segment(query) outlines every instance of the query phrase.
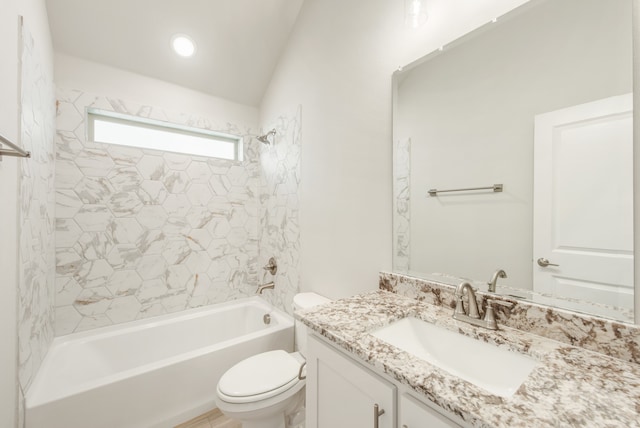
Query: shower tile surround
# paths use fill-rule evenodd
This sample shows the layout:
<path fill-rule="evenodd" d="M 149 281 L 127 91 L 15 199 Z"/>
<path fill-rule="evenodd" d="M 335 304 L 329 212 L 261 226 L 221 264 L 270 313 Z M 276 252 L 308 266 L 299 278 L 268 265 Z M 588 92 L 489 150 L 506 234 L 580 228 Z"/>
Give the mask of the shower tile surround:
<path fill-rule="evenodd" d="M 409 271 L 410 267 L 410 255 L 411 247 L 410 243 L 411 231 L 411 201 L 410 197 L 411 193 L 411 139 L 407 139 L 394 141 L 393 158 L 393 264 L 394 270 L 402 272 Z"/>
<path fill-rule="evenodd" d="M 54 175 L 55 97 L 53 77 L 41 63 L 41 55 L 26 25 L 22 26 L 21 79 L 20 145 L 26 150 L 31 152 L 31 159 L 6 159 L 2 162 L 18 162 L 20 170 L 18 208 L 19 236 L 18 261 L 18 340 L 19 426 L 22 426 L 24 396 L 44 358 L 54 335 L 55 262 L 54 227 Z"/>
<path fill-rule="evenodd" d="M 281 166 L 283 159 L 297 165 L 299 157 L 299 109 L 293 118 L 283 116 L 276 121 L 280 131 L 287 131 L 274 147 L 266 147 L 250 136 L 255 133 L 250 128 L 140 105 L 74 90 L 58 89 L 56 205 L 56 334 L 61 335 L 254 295 L 257 284 L 264 278 L 258 263 L 284 252 L 284 266 L 289 266 L 276 279 L 277 289 L 271 298 L 282 310 L 289 310 L 286 296 L 298 289 L 297 257 L 283 245 L 271 245 L 264 254 L 259 244 L 276 241 L 262 237 L 263 231 L 275 237 L 280 233 L 285 239 L 295 241 L 291 246 L 297 248 L 298 235 L 270 229 L 282 225 L 271 222 L 272 208 L 285 211 L 288 224 L 297 225 L 297 180 L 292 184 L 287 176 L 262 176 L 262 158 L 275 148 L 280 156 L 275 164 Z M 90 107 L 244 136 L 244 162 L 238 162 L 88 142 L 85 136 L 85 108 Z M 283 182 L 282 194 L 277 191 Z"/>
<path fill-rule="evenodd" d="M 276 129 L 274 145 L 263 146 L 260 154 L 261 160 L 261 177 L 259 191 L 259 210 L 260 232 L 259 242 L 261 267 L 266 265 L 270 256 L 275 254 L 278 267 L 275 277 L 261 268 L 258 275 L 259 284 L 274 280 L 279 292 L 264 291 L 262 296 L 273 305 L 293 315 L 292 303 L 294 295 L 299 292 L 300 275 L 299 271 L 300 249 L 299 202 L 301 134 L 301 107 L 298 108 L 269 122 L 268 126 L 264 127 L 264 131 Z"/>

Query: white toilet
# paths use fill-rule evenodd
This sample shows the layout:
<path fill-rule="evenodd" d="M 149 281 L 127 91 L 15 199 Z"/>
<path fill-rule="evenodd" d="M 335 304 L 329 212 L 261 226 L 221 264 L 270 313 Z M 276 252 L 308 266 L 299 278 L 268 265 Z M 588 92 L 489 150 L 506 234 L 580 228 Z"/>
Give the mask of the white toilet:
<path fill-rule="evenodd" d="M 300 378 L 301 368 L 305 362 L 304 355 L 306 351 L 306 328 L 300 321 L 295 321 L 295 342 L 298 352 L 291 353 L 281 350 L 265 352 L 248 358 L 238 363 L 224 373 L 217 385 L 216 404 L 222 413 L 242 423 L 242 428 L 286 428 L 285 419 L 287 414 L 300 407 L 304 403 L 305 370 Z M 294 310 L 305 309 L 328 302 L 330 300 L 314 293 L 301 293 L 294 296 L 293 303 Z"/>

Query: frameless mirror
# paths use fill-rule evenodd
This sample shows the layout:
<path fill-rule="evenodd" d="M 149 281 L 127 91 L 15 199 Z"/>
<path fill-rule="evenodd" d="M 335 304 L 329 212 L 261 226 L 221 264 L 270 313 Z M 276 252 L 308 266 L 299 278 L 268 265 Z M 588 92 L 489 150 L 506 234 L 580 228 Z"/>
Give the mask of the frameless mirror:
<path fill-rule="evenodd" d="M 498 277 L 496 292 L 633 323 L 633 223 L 632 0 L 533 0 L 462 38 L 394 73 L 394 272 L 453 283 L 464 277 L 486 292 L 494 272 L 504 269 L 507 278 Z"/>

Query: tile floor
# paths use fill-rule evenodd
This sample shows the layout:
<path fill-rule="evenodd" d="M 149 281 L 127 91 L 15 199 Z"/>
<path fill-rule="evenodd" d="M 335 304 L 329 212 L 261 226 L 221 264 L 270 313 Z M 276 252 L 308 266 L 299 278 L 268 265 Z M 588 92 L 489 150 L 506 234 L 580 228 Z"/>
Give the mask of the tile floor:
<path fill-rule="evenodd" d="M 213 410 L 175 427 L 176 428 L 241 428 L 242 426 L 240 423 L 222 414 L 217 408 Z"/>

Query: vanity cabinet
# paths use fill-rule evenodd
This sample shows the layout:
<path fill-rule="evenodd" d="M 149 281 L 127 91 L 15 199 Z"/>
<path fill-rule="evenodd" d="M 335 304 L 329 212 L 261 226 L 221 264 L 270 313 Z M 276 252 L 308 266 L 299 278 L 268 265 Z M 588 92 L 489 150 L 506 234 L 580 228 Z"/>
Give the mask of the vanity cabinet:
<path fill-rule="evenodd" d="M 307 428 L 336 428 L 340 427 L 377 428 L 447 428 L 465 426 L 455 422 L 456 415 L 445 415 L 440 411 L 411 395 L 405 386 L 376 374 L 336 348 L 313 335 L 308 336 L 306 402 Z"/>
<path fill-rule="evenodd" d="M 306 402 L 307 428 L 369 427 L 390 428 L 395 427 L 396 410 L 395 405 L 396 387 L 391 383 L 379 377 L 313 336 L 310 336 L 308 341 Z"/>
<path fill-rule="evenodd" d="M 406 393 L 401 393 L 399 401 L 399 418 L 398 427 L 403 428 L 421 428 L 425 427 L 432 428 L 458 428 L 462 426 L 453 421 L 448 417 L 442 414 L 418 399 Z"/>

